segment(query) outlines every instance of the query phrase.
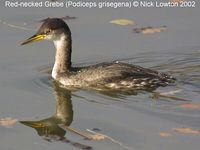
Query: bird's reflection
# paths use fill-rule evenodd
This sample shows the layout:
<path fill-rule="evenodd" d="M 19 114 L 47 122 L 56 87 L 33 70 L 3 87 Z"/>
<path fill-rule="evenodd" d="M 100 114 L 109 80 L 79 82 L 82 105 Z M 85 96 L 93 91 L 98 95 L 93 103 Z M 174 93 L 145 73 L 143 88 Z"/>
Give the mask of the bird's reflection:
<path fill-rule="evenodd" d="M 66 132 L 67 131 L 60 126 L 62 126 L 69 127 L 73 120 L 73 110 L 71 98 L 71 92 L 67 90 L 60 87 L 59 86 L 56 82 L 53 82 L 53 86 L 55 91 L 56 109 L 55 114 L 54 113 L 51 117 L 36 121 L 20 121 L 20 123 L 33 128 L 37 131 L 38 135 L 42 137 L 46 140 L 50 142 L 55 141 L 60 141 L 70 143 L 74 146 L 78 147 L 82 149 L 91 149 L 91 147 L 80 143 L 69 141 L 65 136 Z"/>
<path fill-rule="evenodd" d="M 59 86 L 57 83 L 53 82 L 53 84 L 55 92 L 56 107 L 56 111 L 54 115 L 48 118 L 36 121 L 20 121 L 20 123 L 33 128 L 37 130 L 38 135 L 43 137 L 47 140 L 51 141 L 52 140 L 63 140 L 66 133 L 66 131 L 58 126 L 61 124 L 65 124 L 63 125 L 68 126 L 72 123 L 73 117 L 73 112 L 71 99 L 71 95 L 70 91 L 65 90 L 59 87 Z"/>

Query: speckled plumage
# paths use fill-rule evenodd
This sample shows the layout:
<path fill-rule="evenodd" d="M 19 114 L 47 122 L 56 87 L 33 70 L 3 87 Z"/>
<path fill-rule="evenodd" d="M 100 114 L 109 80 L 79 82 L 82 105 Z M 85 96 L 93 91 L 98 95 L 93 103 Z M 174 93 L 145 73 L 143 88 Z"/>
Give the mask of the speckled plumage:
<path fill-rule="evenodd" d="M 102 90 L 111 89 L 115 89 L 119 90 L 122 89 L 126 89 L 130 90 L 131 89 L 143 90 L 154 89 L 160 86 L 165 86 L 170 83 L 174 82 L 174 78 L 172 76 L 149 69 L 143 68 L 142 67 L 124 63 L 117 62 L 109 63 L 103 63 L 91 66 L 86 67 L 74 68 L 71 65 L 71 55 L 72 47 L 71 32 L 68 26 L 62 19 L 54 18 L 47 18 L 44 22 L 38 31 L 37 34 L 27 40 L 21 44 L 26 44 L 38 39 L 34 38 L 37 37 L 44 36 L 44 39 L 51 40 L 53 41 L 56 49 L 55 61 L 52 73 L 52 77 L 66 88 L 87 88 L 104 89 Z"/>
<path fill-rule="evenodd" d="M 87 67 L 81 68 L 74 68 L 74 71 L 66 72 L 59 75 L 57 79 L 59 82 L 67 87 L 73 87 L 84 88 L 84 87 L 88 88 L 88 87 L 100 89 L 102 88 L 115 89 L 148 89 L 153 89 L 159 86 L 165 86 L 172 82 L 174 82 L 174 78 L 166 74 L 157 72 L 157 71 L 152 70 L 129 64 L 123 63 L 114 62 L 112 63 L 103 63 Z"/>

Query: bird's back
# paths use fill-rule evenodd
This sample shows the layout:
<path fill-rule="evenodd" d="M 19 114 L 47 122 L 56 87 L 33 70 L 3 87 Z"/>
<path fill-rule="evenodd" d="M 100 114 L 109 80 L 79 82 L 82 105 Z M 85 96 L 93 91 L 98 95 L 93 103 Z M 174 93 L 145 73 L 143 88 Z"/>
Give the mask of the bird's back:
<path fill-rule="evenodd" d="M 159 86 L 165 86 L 169 84 L 170 83 L 174 82 L 174 78 L 166 74 L 155 71 L 150 69 L 142 68 L 142 67 L 129 64 L 121 63 L 101 63 L 101 64 L 80 68 L 75 68 L 75 71 L 67 73 L 63 73 L 58 79 L 58 81 L 62 84 L 67 87 L 90 88 L 99 88 L 120 89 L 142 89 L 155 88 Z"/>

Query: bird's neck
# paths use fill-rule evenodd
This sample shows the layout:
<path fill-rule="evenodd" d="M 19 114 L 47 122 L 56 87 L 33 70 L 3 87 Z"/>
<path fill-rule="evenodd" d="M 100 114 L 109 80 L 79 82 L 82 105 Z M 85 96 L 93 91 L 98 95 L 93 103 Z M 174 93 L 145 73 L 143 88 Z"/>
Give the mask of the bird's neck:
<path fill-rule="evenodd" d="M 61 120 L 63 124 L 64 123 L 69 126 L 71 123 L 73 119 L 73 111 L 71 97 L 71 92 L 65 89 L 59 87 L 59 84 L 58 84 L 54 82 L 53 86 L 55 91 L 56 105 L 56 112 L 54 116 L 60 120 Z"/>
<path fill-rule="evenodd" d="M 54 40 L 54 44 L 56 49 L 55 60 L 55 61 L 52 73 L 52 77 L 55 79 L 57 79 L 59 74 L 64 73 L 70 70 L 71 68 L 71 52 L 72 46 L 71 35 L 62 34 L 58 40 Z"/>

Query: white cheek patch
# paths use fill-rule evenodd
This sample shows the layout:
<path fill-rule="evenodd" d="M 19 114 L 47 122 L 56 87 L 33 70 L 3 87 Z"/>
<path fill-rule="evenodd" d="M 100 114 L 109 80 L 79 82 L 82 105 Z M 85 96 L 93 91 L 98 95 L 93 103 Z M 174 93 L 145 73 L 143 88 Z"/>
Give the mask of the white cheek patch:
<path fill-rule="evenodd" d="M 44 38 L 47 40 L 52 40 L 53 38 L 53 36 L 52 35 L 48 35 Z"/>
<path fill-rule="evenodd" d="M 64 45 L 66 45 L 65 41 L 66 43 L 66 35 L 63 34 L 59 36 L 61 37 L 56 40 L 54 40 L 54 44 L 57 50 L 60 49 L 62 49 Z"/>

